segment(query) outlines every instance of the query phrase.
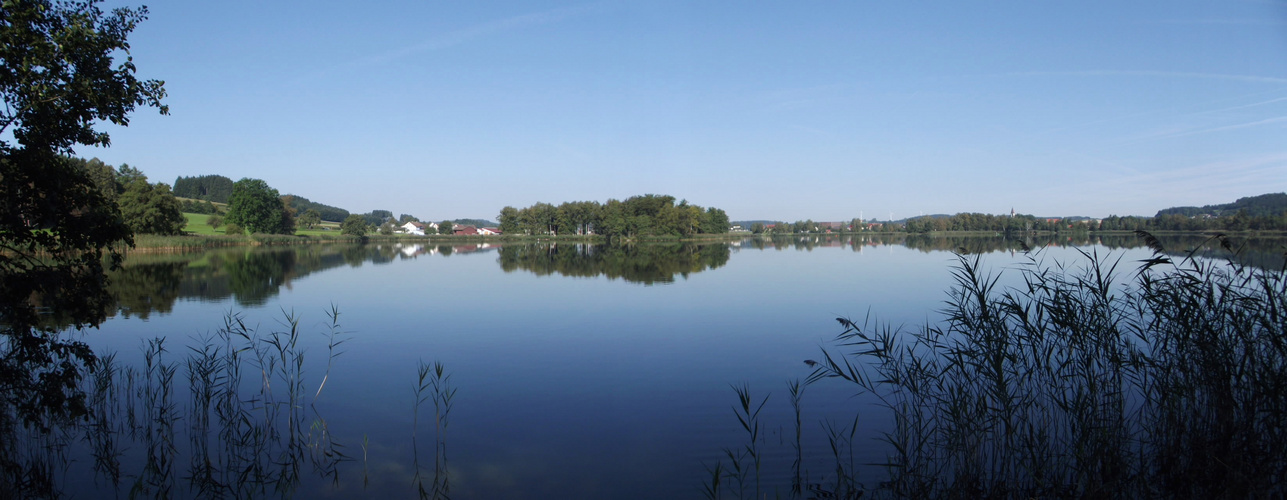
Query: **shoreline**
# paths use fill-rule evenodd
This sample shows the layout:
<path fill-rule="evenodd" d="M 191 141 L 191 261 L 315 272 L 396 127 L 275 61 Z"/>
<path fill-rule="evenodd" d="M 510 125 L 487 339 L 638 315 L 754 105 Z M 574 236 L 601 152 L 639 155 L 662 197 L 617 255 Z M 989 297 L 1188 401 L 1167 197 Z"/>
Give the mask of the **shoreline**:
<path fill-rule="evenodd" d="M 354 244 L 361 243 L 409 243 L 432 244 L 530 242 L 569 242 L 608 243 L 607 239 L 597 235 L 494 235 L 490 236 L 440 235 L 425 236 L 407 235 L 372 235 L 361 237 L 342 235 L 217 235 L 187 234 L 178 236 L 136 235 L 134 248 L 127 249 L 126 253 L 170 253 L 239 246 L 277 246 L 334 243 Z M 923 233 L 862 231 L 839 233 L 790 233 L 776 234 L 730 233 L 687 236 L 640 236 L 617 239 L 624 244 L 655 242 L 703 242 L 734 241 L 751 238 L 758 239 L 829 236 L 965 236 L 998 237 L 1005 234 L 993 231 L 939 231 Z M 1150 231 L 1150 234 L 1169 235 L 1190 235 L 1212 237 L 1222 234 L 1229 236 L 1248 237 L 1287 237 L 1287 231 Z M 1087 235 L 1133 235 L 1134 230 L 1108 230 L 1104 231 L 1076 232 Z M 1060 235 L 1065 233 L 1044 231 L 1027 234 L 1022 236 Z"/>

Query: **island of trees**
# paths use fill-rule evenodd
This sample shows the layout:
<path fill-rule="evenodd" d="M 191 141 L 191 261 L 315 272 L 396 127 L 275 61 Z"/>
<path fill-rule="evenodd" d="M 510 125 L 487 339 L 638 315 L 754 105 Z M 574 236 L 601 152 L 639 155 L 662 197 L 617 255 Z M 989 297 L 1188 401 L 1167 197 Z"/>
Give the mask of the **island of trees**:
<path fill-rule="evenodd" d="M 629 198 L 623 201 L 611 199 L 604 203 L 593 201 L 565 202 L 557 206 L 541 202 L 520 210 L 508 205 L 499 214 L 500 229 L 503 234 L 550 235 L 599 235 L 609 238 L 630 238 L 642 236 L 689 236 L 701 234 L 723 234 L 729 232 L 729 218 L 722 209 L 692 205 L 683 199 L 676 205 L 674 196 L 648 194 Z"/>

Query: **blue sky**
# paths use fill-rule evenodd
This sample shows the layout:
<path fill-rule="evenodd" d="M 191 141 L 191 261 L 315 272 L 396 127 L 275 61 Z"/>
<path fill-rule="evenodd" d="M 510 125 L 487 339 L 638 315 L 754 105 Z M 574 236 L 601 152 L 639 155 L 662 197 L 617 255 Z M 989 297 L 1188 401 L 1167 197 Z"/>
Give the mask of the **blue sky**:
<path fill-rule="evenodd" d="M 140 109 L 128 128 L 110 127 L 112 147 L 77 152 L 142 169 L 154 182 L 205 174 L 261 178 L 280 191 L 358 212 L 383 209 L 427 219 L 495 217 L 501 207 L 662 194 L 725 209 L 733 219 L 838 220 L 965 212 L 1053 215 L 1151 215 L 1163 207 L 1230 202 L 1238 197 L 1287 191 L 1287 1 L 741 2 L 197 2 L 150 1 L 150 17 L 130 38 L 139 77 L 165 79 L 171 116 Z"/>

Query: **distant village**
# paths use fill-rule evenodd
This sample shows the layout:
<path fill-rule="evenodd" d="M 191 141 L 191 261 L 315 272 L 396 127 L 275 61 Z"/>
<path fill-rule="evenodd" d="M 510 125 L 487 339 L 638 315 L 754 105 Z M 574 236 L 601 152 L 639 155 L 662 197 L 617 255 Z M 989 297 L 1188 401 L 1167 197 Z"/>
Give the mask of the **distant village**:
<path fill-rule="evenodd" d="M 429 223 L 424 223 L 416 221 L 409 221 L 399 227 L 401 232 L 412 235 L 423 236 L 427 234 L 438 234 L 439 224 L 431 222 Z M 477 227 L 470 225 L 452 226 L 452 235 L 477 235 L 484 236 L 501 234 L 500 229 L 495 227 Z"/>

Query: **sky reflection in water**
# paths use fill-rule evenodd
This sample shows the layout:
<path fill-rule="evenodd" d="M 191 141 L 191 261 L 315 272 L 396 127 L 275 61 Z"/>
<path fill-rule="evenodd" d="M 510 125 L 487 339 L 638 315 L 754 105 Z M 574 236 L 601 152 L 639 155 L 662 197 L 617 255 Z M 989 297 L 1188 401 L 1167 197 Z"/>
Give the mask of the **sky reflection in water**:
<path fill-rule="evenodd" d="M 641 247 L 614 257 L 604 248 L 574 247 L 459 248 L 449 254 L 434 246 L 305 247 L 263 251 L 242 249 L 171 260 L 162 276 L 184 275 L 178 294 L 149 314 L 136 304 L 129 319 L 119 315 L 86 338 L 96 350 L 117 350 L 125 361 L 139 359 L 142 339 L 168 335 L 172 353 L 183 353 L 182 343 L 217 330 L 230 310 L 266 331 L 279 327 L 283 309 L 303 317 L 309 392 L 315 389 L 325 368 L 324 311 L 335 303 L 348 338 L 318 401 L 335 437 L 360 459 L 362 438 L 368 438 L 369 495 L 410 496 L 412 392 L 418 362 L 443 361 L 458 390 L 447 438 L 454 498 L 697 497 L 705 465 L 722 458 L 722 448 L 742 446 L 741 430 L 729 407 L 737 401 L 728 384 L 748 382 L 756 397 L 772 394 L 763 414 L 766 436 L 766 480 L 788 489 L 790 416 L 785 381 L 805 378 L 811 371 L 805 363 L 840 330 L 834 317 L 871 318 L 910 328 L 935 319 L 951 281 L 952 254 L 877 243 L 827 245 L 819 244 L 758 248 L 753 243 Z M 858 462 L 880 461 L 885 450 L 872 439 L 884 413 L 849 387 L 826 380 L 805 391 L 805 462 L 815 478 L 829 471 L 821 419 L 847 423 L 858 410 L 870 435 L 860 439 Z M 673 256 L 653 267 L 663 275 L 623 274 L 621 259 L 645 262 Z M 994 271 L 1020 264 L 1025 256 L 996 250 L 983 258 Z M 361 487 L 361 462 L 343 470 L 340 496 Z M 560 272 L 556 263 L 513 265 L 534 255 L 557 255 L 570 271 Z M 1045 251 L 1045 259 L 1077 260 L 1074 249 L 1056 247 Z M 1128 272 L 1147 250 L 1120 251 Z M 245 282 L 252 270 L 263 272 L 266 284 Z M 595 261 L 614 272 L 594 276 Z M 306 489 L 323 495 L 328 486 L 320 482 Z"/>

